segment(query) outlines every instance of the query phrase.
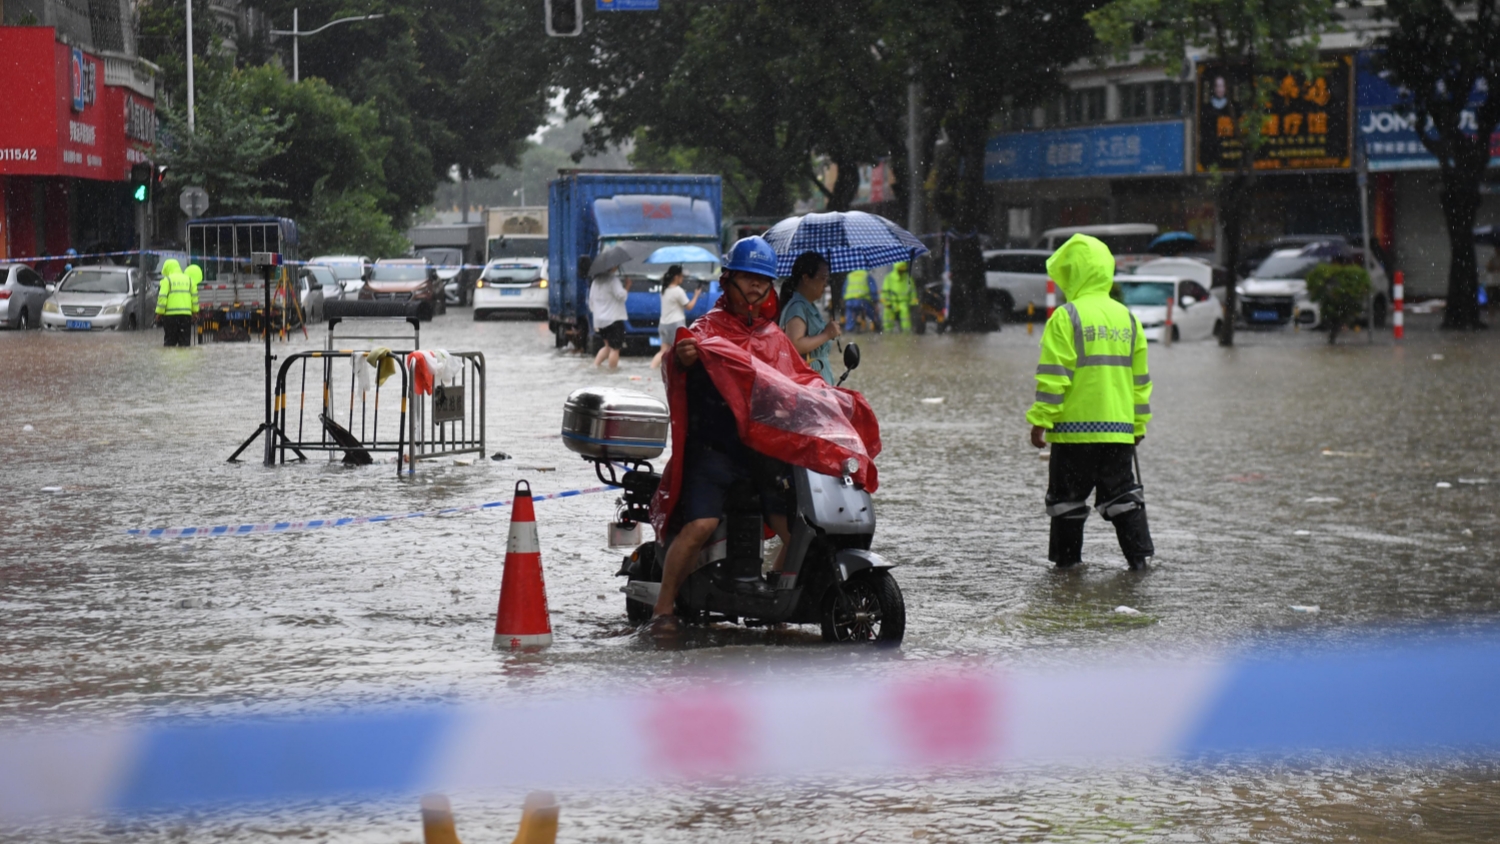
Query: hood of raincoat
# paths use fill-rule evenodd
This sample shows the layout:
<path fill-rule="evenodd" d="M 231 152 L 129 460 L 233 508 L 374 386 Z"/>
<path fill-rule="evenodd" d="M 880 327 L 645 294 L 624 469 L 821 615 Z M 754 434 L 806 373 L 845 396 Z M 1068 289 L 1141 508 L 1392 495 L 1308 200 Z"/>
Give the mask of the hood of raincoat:
<path fill-rule="evenodd" d="M 186 270 L 186 274 L 190 281 L 197 283 L 202 281 L 203 275 L 201 268 L 195 264 L 190 264 Z"/>
<path fill-rule="evenodd" d="M 777 324 L 760 316 L 747 325 L 719 304 L 689 328 L 678 329 L 676 340 L 692 338 L 699 349 L 699 361 L 735 415 L 739 437 L 749 449 L 829 476 L 842 474 L 852 458 L 858 466 L 851 476 L 863 488 L 873 493 L 879 485 L 874 459 L 881 451 L 878 421 L 861 393 L 831 386 L 807 365 Z M 671 416 L 672 453 L 651 506 L 652 523 L 659 539 L 666 539 L 669 522 L 678 502 L 682 479 L 682 456 L 687 452 L 687 415 L 686 376 L 670 351 L 664 357 L 663 373 Z"/>
<path fill-rule="evenodd" d="M 1047 259 L 1046 268 L 1049 275 L 1070 302 L 1089 295 L 1108 295 L 1113 284 L 1115 269 L 1115 259 L 1107 246 L 1096 238 L 1081 234 L 1075 234 L 1060 247 Z"/>
<path fill-rule="evenodd" d="M 174 259 L 167 259 L 162 266 L 162 276 L 164 277 L 176 274 L 182 271 L 179 263 Z"/>

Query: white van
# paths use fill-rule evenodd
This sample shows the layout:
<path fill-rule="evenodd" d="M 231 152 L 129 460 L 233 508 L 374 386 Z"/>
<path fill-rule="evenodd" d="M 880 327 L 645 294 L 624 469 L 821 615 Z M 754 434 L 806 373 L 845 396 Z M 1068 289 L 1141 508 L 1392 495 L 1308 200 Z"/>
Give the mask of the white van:
<path fill-rule="evenodd" d="M 1054 251 L 1075 234 L 1082 234 L 1094 237 L 1105 243 L 1116 258 L 1117 267 L 1134 265 L 1152 257 L 1148 247 L 1161 230 L 1154 224 L 1110 224 L 1053 228 L 1043 232 L 1038 247 L 1049 252 Z"/>

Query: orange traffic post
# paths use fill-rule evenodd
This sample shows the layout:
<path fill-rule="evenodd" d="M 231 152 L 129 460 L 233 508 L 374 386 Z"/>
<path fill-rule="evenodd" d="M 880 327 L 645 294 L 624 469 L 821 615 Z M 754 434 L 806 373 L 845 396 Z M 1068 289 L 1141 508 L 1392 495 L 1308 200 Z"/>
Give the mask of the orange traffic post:
<path fill-rule="evenodd" d="M 493 645 L 495 650 L 520 650 L 544 648 L 553 643 L 531 492 L 528 481 L 517 481 L 504 566 Z"/>

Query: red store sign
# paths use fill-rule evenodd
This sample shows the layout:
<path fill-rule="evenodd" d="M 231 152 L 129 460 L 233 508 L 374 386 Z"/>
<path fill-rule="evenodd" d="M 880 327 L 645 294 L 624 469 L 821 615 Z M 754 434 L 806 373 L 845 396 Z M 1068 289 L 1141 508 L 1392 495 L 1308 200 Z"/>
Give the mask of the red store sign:
<path fill-rule="evenodd" d="M 115 181 L 128 179 L 132 163 L 145 161 L 154 138 L 154 101 L 129 89 L 105 84 L 104 60 L 58 42 L 52 27 L 0 27 L 0 91 L 5 91 L 5 119 L 0 121 L 0 175 L 66 176 Z"/>

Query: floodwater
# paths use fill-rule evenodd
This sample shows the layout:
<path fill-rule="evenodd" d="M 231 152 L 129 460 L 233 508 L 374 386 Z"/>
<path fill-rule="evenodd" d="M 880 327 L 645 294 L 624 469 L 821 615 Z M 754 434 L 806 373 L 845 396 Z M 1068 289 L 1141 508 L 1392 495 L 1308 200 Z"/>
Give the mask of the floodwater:
<path fill-rule="evenodd" d="M 128 528 L 234 524 L 426 511 L 505 499 L 523 477 L 538 494 L 598 485 L 591 470 L 557 439 L 563 397 L 578 386 L 605 384 L 662 392 L 646 358 L 627 358 L 616 375 L 554 349 L 542 323 L 474 323 L 457 308 L 422 331 L 423 346 L 484 352 L 489 364 L 487 447 L 513 459 L 433 462 L 401 481 L 390 463 L 352 469 L 321 461 L 269 468 L 224 460 L 261 420 L 263 368 L 259 344 L 212 344 L 186 351 L 160 348 L 160 333 L 83 335 L 34 332 L 0 334 L 0 456 L 5 474 L 0 534 L 0 725 L 137 715 L 288 713 L 331 703 L 516 700 L 524 696 L 663 685 L 705 671 L 814 656 L 837 670 L 882 671 L 883 662 L 829 654 L 812 628 L 775 631 L 724 628 L 692 634 L 682 650 L 655 650 L 628 629 L 604 532 L 614 496 L 597 493 L 535 505 L 557 644 L 540 656 L 497 655 L 490 647 L 508 508 L 287 534 L 203 540 L 140 540 Z M 895 560 L 909 615 L 901 663 L 954 659 L 1000 665 L 1064 662 L 1110 652 L 1169 656 L 1305 640 L 1336 643 L 1383 631 L 1484 628 L 1500 610 L 1500 420 L 1493 385 L 1500 374 L 1500 337 L 1442 335 L 1417 321 L 1403 347 L 1348 334 L 1333 348 L 1320 333 L 1241 333 L 1237 349 L 1190 343 L 1151 349 L 1156 420 L 1139 452 L 1158 555 L 1151 573 L 1126 573 L 1109 528 L 1091 519 L 1083 569 L 1059 574 L 1046 564 L 1045 463 L 1025 440 L 1037 340 L 1013 325 L 998 335 L 860 338 L 865 361 L 849 383 L 867 394 L 883 425 L 877 551 Z M 594 842 L 1007 840 L 1336 841 L 1464 841 L 1491 837 L 1500 824 L 1500 772 L 1491 760 L 1447 759 L 1161 766 L 1125 771 L 1037 770 L 976 777 L 661 787 L 563 795 L 561 840 Z M 421 836 L 415 801 L 337 803 L 0 830 L 0 841 L 417 841 Z M 460 835 L 474 843 L 511 836 L 521 794 L 455 795 Z M 1131 701 L 1099 701 L 1097 717 L 1129 724 Z M 321 349 L 323 329 L 289 347 Z"/>

